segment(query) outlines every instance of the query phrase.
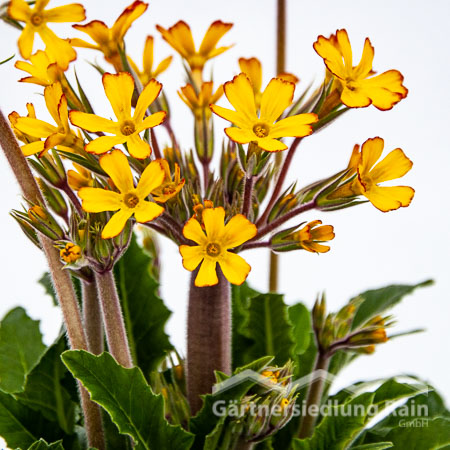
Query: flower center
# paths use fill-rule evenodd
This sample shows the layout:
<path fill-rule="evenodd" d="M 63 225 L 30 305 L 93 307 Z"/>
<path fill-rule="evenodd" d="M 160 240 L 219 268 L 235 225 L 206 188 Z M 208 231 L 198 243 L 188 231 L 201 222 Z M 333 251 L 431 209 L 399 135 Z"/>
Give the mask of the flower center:
<path fill-rule="evenodd" d="M 216 257 L 220 255 L 221 249 L 220 245 L 216 243 L 209 243 L 206 248 L 206 252 L 209 256 L 214 257 Z"/>
<path fill-rule="evenodd" d="M 163 194 L 167 195 L 171 195 L 171 194 L 175 193 L 176 190 L 171 186 L 167 186 L 163 188 Z"/>
<path fill-rule="evenodd" d="M 136 130 L 134 123 L 131 121 L 127 120 L 123 122 L 120 129 L 122 134 L 126 136 L 128 136 L 134 133 Z"/>
<path fill-rule="evenodd" d="M 260 138 L 263 138 L 268 136 L 269 132 L 269 128 L 266 124 L 262 123 L 258 123 L 253 127 L 253 131 L 256 136 Z"/>
<path fill-rule="evenodd" d="M 139 202 L 139 199 L 137 195 L 133 193 L 127 193 L 124 197 L 124 202 L 127 207 L 131 208 L 135 208 Z"/>
<path fill-rule="evenodd" d="M 36 13 L 31 16 L 30 21 L 34 26 L 38 26 L 42 24 L 43 20 L 41 15 Z"/>

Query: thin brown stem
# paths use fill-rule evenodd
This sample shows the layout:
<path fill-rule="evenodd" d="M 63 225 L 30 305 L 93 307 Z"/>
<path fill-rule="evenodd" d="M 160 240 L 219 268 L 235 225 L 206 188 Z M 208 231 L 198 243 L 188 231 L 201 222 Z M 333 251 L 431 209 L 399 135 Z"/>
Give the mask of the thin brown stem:
<path fill-rule="evenodd" d="M 272 251 L 270 252 L 269 271 L 269 292 L 275 293 L 278 292 L 278 285 L 279 263 L 279 255 Z"/>
<path fill-rule="evenodd" d="M 179 223 L 174 220 L 170 215 L 165 212 L 157 219 L 161 222 L 166 226 L 178 242 L 180 244 L 184 243 L 188 243 L 187 239 L 183 236 L 182 231 L 182 229 Z"/>
<path fill-rule="evenodd" d="M 277 0 L 277 28 L 276 32 L 277 34 L 276 38 L 277 42 L 277 51 L 276 72 L 276 76 L 284 72 L 285 72 L 286 62 L 286 21 L 286 0 Z"/>
<path fill-rule="evenodd" d="M 84 213 L 80 202 L 78 198 L 70 187 L 66 182 L 65 184 L 62 188 L 63 192 L 67 195 L 73 205 L 80 216 L 80 217 L 84 217 Z"/>
<path fill-rule="evenodd" d="M 96 273 L 95 276 L 101 308 L 108 346 L 110 352 L 114 357 L 118 363 L 127 368 L 133 367 L 133 364 L 126 331 L 125 324 L 113 274 L 111 270 L 103 273 Z"/>
<path fill-rule="evenodd" d="M 156 159 L 160 159 L 163 157 L 162 156 L 156 136 L 153 128 L 150 128 L 151 144 L 152 142 L 153 152 Z"/>
<path fill-rule="evenodd" d="M 254 178 L 253 176 L 247 177 L 247 175 L 245 179 L 244 192 L 244 197 L 242 207 L 242 211 L 241 211 L 244 216 L 249 217 L 250 211 L 251 213 L 252 202 L 253 192 Z"/>
<path fill-rule="evenodd" d="M 95 282 L 82 281 L 82 288 L 83 314 L 83 320 L 87 338 L 87 345 L 90 352 L 97 355 L 103 353 L 104 347 L 103 330 L 100 305 L 97 293 L 97 290 Z"/>
<path fill-rule="evenodd" d="M 203 173 L 204 191 L 204 195 L 206 199 L 207 193 L 209 182 L 209 177 L 210 173 L 209 168 L 210 161 L 205 159 L 206 160 L 202 160 L 201 162 Z"/>
<path fill-rule="evenodd" d="M 242 246 L 240 251 L 248 250 L 257 248 L 261 248 L 270 247 L 271 244 L 270 241 L 266 241 L 262 242 L 250 242 Z"/>

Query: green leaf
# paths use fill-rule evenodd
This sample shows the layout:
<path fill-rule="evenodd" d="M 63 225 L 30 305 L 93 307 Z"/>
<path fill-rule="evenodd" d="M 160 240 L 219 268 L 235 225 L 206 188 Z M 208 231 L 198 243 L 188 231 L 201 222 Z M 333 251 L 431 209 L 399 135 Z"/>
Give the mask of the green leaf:
<path fill-rule="evenodd" d="M 315 429 L 312 437 L 307 439 L 293 439 L 292 444 L 292 450 L 342 450 L 346 449 L 361 431 L 364 427 L 368 419 L 368 412 L 373 400 L 374 394 L 366 393 L 355 398 L 345 405 L 334 406 L 330 407 L 332 413 L 324 417 L 320 423 Z M 357 407 L 359 414 L 347 414 L 347 409 L 351 410 L 353 406 Z"/>
<path fill-rule="evenodd" d="M 434 283 L 431 279 L 414 285 L 391 285 L 383 288 L 367 291 L 359 295 L 363 300 L 355 316 L 352 327 L 354 329 L 376 315 L 383 313 L 401 301 L 404 296 L 413 292 L 416 288 L 421 287 L 429 286 Z"/>
<path fill-rule="evenodd" d="M 33 443 L 28 449 L 29 450 L 64 450 L 64 448 L 62 445 L 62 440 L 49 444 L 43 439 L 40 439 L 40 440 Z"/>
<path fill-rule="evenodd" d="M 130 245 L 124 255 L 115 266 L 115 275 L 122 306 L 131 349 L 135 363 L 140 367 L 147 379 L 151 371 L 155 370 L 168 351 L 173 348 L 164 329 L 166 323 L 171 313 L 157 295 L 158 283 L 150 276 L 149 267 L 151 261 L 149 257 L 137 243 L 134 236 Z"/>
<path fill-rule="evenodd" d="M 288 315 L 293 327 L 293 338 L 295 343 L 294 352 L 297 355 L 301 355 L 308 349 L 310 342 L 312 330 L 311 319 L 311 314 L 307 307 L 301 303 L 298 303 L 288 308 Z"/>
<path fill-rule="evenodd" d="M 382 450 L 390 448 L 394 447 L 392 446 L 394 445 L 390 442 L 378 442 L 380 443 L 366 444 L 349 447 L 353 450 Z"/>
<path fill-rule="evenodd" d="M 83 350 L 65 351 L 62 356 L 63 361 L 76 378 L 80 380 L 83 385 L 90 393 L 92 400 L 101 405 L 109 414 L 121 433 L 131 436 L 135 442 L 135 450 L 185 449 L 189 449 L 193 440 L 193 436 L 178 426 L 171 426 L 164 417 L 164 401 L 161 395 L 155 395 L 148 384 L 139 368 L 126 369 L 118 364 L 110 354 L 105 352 L 98 357 Z"/>
<path fill-rule="evenodd" d="M 274 365 L 282 366 L 291 358 L 294 345 L 292 334 L 292 326 L 289 320 L 286 306 L 281 295 L 273 294 L 260 294 L 250 300 L 249 313 L 247 328 L 250 336 L 254 342 L 249 349 L 249 355 L 251 359 L 256 359 L 268 355 L 274 356 Z"/>
<path fill-rule="evenodd" d="M 29 374 L 23 392 L 15 396 L 23 404 L 39 412 L 47 419 L 51 421 L 57 422 L 59 426 L 65 433 L 70 434 L 74 433 L 75 412 L 76 404 L 72 399 L 70 394 L 62 384 L 64 378 L 68 372 L 66 368 L 62 363 L 60 357 L 61 353 L 67 349 L 66 345 L 65 336 L 61 336 L 51 347 L 49 347 L 39 362 Z"/>
<path fill-rule="evenodd" d="M 0 324 L 0 388 L 5 392 L 12 393 L 22 391 L 27 376 L 39 360 L 46 348 L 42 341 L 42 336 L 39 329 L 39 321 L 32 320 L 20 306 L 8 312 Z"/>

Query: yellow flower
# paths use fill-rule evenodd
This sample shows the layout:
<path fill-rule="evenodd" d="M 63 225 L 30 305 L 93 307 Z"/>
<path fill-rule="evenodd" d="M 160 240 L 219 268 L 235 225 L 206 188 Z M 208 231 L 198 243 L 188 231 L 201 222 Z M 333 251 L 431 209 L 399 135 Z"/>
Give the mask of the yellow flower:
<path fill-rule="evenodd" d="M 96 44 L 91 44 L 81 39 L 75 38 L 68 41 L 75 47 L 80 47 L 98 50 L 102 52 L 106 60 L 113 65 L 117 71 L 122 70 L 122 65 L 119 50 L 124 48 L 124 44 L 123 40 L 126 33 L 134 21 L 142 15 L 146 10 L 148 5 L 141 1 L 137 0 L 127 7 L 120 15 L 111 28 L 108 28 L 104 22 L 97 20 L 92 21 L 84 25 L 73 25 L 74 28 L 89 35 Z"/>
<path fill-rule="evenodd" d="M 342 103 L 349 107 L 366 107 L 372 104 L 381 111 L 391 109 L 394 105 L 407 96 L 408 90 L 402 85 L 403 77 L 398 70 L 390 70 L 373 77 L 372 65 L 374 54 L 374 49 L 371 44 L 369 38 L 366 38 L 361 59 L 357 66 L 353 66 L 352 57 L 352 51 L 346 29 L 337 30 L 336 35 L 331 35 L 328 39 L 320 35 L 314 45 L 314 50 L 322 57 L 327 68 L 340 82 L 342 91 L 341 96 Z"/>
<path fill-rule="evenodd" d="M 84 187 L 94 187 L 94 180 L 91 174 L 91 172 L 82 166 L 74 162 L 73 165 L 76 170 L 68 170 L 67 175 L 67 180 L 69 185 L 73 190 L 77 191 Z"/>
<path fill-rule="evenodd" d="M 323 222 L 319 220 L 311 221 L 304 227 L 295 233 L 294 234 L 294 239 L 298 240 L 302 248 L 310 252 L 323 253 L 330 251 L 330 246 L 321 245 L 320 243 L 334 239 L 335 236 L 332 225 L 319 226 Z"/>
<path fill-rule="evenodd" d="M 261 110 L 258 118 L 254 92 L 250 81 L 245 74 L 241 73 L 228 82 L 224 86 L 225 95 L 236 111 L 224 108 L 217 105 L 211 105 L 212 111 L 221 117 L 233 123 L 237 126 L 226 128 L 225 132 L 231 140 L 243 144 L 255 141 L 259 147 L 267 151 L 279 151 L 287 149 L 287 145 L 277 139 L 283 137 L 302 137 L 312 134 L 311 124 L 317 122 L 317 115 L 313 113 L 302 114 L 291 116 L 276 122 L 288 106 L 292 103 L 295 87 L 293 83 L 277 78 L 273 78 L 264 90 L 261 99 Z"/>
<path fill-rule="evenodd" d="M 164 208 L 151 201 L 146 200 L 149 194 L 164 181 L 164 171 L 159 162 L 153 160 L 144 170 L 136 187 L 134 187 L 132 173 L 126 156 L 120 150 L 114 150 L 100 158 L 100 164 L 102 168 L 111 178 L 119 192 L 98 188 L 84 187 L 79 190 L 78 194 L 82 201 L 82 208 L 87 212 L 94 213 L 108 211 L 117 211 L 111 218 L 102 230 L 102 238 L 106 239 L 114 237 L 121 233 L 127 221 L 133 214 L 137 222 L 142 223 L 149 222 L 163 213 Z"/>
<path fill-rule="evenodd" d="M 211 110 L 209 105 L 218 101 L 223 94 L 223 87 L 221 84 L 213 95 L 213 82 L 202 82 L 199 93 L 197 93 L 193 86 L 189 84 L 181 88 L 181 92 L 178 90 L 178 95 L 183 101 L 192 111 L 197 121 L 201 121 L 204 116 L 207 121 L 211 116 Z"/>
<path fill-rule="evenodd" d="M 26 144 L 41 140 L 39 139 L 22 132 L 16 128 L 17 120 L 21 117 L 16 111 L 12 111 L 8 116 L 12 129 L 16 136 L 18 140 Z M 28 113 L 26 117 L 32 118 L 36 118 L 34 106 L 32 103 L 27 103 L 26 106 Z"/>
<path fill-rule="evenodd" d="M 76 245 L 71 242 L 68 242 L 64 248 L 60 250 L 60 256 L 63 261 L 69 264 L 76 262 L 81 256 L 81 248 L 77 245 Z"/>
<path fill-rule="evenodd" d="M 22 151 L 25 156 L 29 156 L 37 153 L 41 156 L 52 148 L 57 147 L 67 151 L 72 151 L 75 149 L 83 150 L 83 141 L 69 128 L 67 99 L 62 91 L 60 83 L 56 83 L 46 87 L 44 91 L 44 96 L 47 108 L 57 125 L 55 126 L 33 117 L 17 117 L 14 127 L 22 133 L 39 139 L 22 146 Z"/>
<path fill-rule="evenodd" d="M 21 82 L 25 82 L 37 84 L 43 86 L 47 86 L 62 80 L 64 71 L 59 67 L 55 61 L 51 60 L 47 53 L 39 49 L 35 54 L 31 55 L 29 59 L 30 62 L 18 61 L 15 63 L 15 67 L 26 72 L 30 75 L 19 80 Z"/>
<path fill-rule="evenodd" d="M 186 270 L 193 271 L 200 265 L 195 281 L 196 286 L 201 287 L 214 285 L 218 283 L 216 268 L 217 263 L 228 281 L 233 284 L 240 285 L 245 281 L 251 269 L 247 262 L 240 256 L 228 250 L 239 246 L 256 235 L 257 231 L 256 226 L 241 214 L 232 217 L 228 223 L 224 226 L 225 212 L 222 207 L 204 209 L 202 215 L 205 227 L 205 232 L 195 217 L 188 220 L 183 229 L 183 236 L 199 244 L 195 246 L 182 245 L 179 250 L 183 260 L 183 265 Z"/>
<path fill-rule="evenodd" d="M 145 85 L 153 78 L 156 78 L 168 68 L 172 60 L 172 56 L 167 57 L 160 62 L 153 71 L 154 55 L 154 38 L 151 36 L 147 36 L 144 48 L 143 57 L 143 70 L 141 71 L 133 61 L 129 57 L 129 61 L 134 71 L 138 76 L 142 84 Z"/>
<path fill-rule="evenodd" d="M 222 36 L 234 25 L 230 23 L 224 23 L 219 20 L 211 24 L 206 33 L 197 52 L 190 27 L 183 21 L 178 22 L 167 30 L 160 26 L 156 25 L 157 30 L 161 33 L 165 41 L 187 61 L 198 82 L 201 78 L 201 73 L 206 62 L 215 57 L 228 50 L 231 46 L 215 48 Z"/>
<path fill-rule="evenodd" d="M 384 146 L 384 140 L 379 137 L 375 137 L 364 142 L 359 153 L 359 146 L 355 146 L 349 164 L 350 173 L 356 173 L 356 177 L 351 181 L 339 188 L 328 197 L 333 199 L 357 195 L 363 195 L 378 209 L 384 212 L 395 210 L 401 207 L 407 207 L 411 202 L 414 195 L 414 189 L 408 186 L 379 186 L 378 183 L 395 179 L 404 176 L 411 168 L 413 164 L 406 156 L 400 148 L 398 148 L 389 153 L 382 161 L 375 165 L 382 153 Z"/>
<path fill-rule="evenodd" d="M 82 5 L 78 4 L 72 4 L 61 6 L 52 9 L 44 10 L 50 0 L 37 0 L 32 8 L 25 0 L 11 0 L 8 7 L 8 14 L 11 18 L 26 23 L 18 42 L 19 49 L 23 58 L 29 59 L 33 51 L 34 35 L 37 32 L 47 46 L 46 51 L 58 64 L 64 70 L 67 68 L 70 62 L 76 58 L 76 53 L 70 44 L 66 41 L 58 37 L 48 28 L 47 23 L 52 22 L 78 22 L 85 19 L 85 11 Z"/>
<path fill-rule="evenodd" d="M 163 203 L 176 196 L 180 192 L 183 187 L 185 183 L 185 179 L 180 179 L 180 169 L 179 165 L 175 162 L 175 171 L 174 176 L 172 181 L 172 179 L 168 162 L 164 159 L 159 159 L 156 161 L 160 162 L 161 166 L 164 170 L 165 176 L 163 183 L 156 189 L 152 191 L 152 196 L 156 202 Z"/>
<path fill-rule="evenodd" d="M 85 150 L 90 153 L 101 154 L 106 152 L 116 145 L 126 143 L 131 156 L 138 159 L 145 159 L 151 154 L 151 146 L 138 135 L 143 131 L 161 124 L 166 116 L 166 112 L 161 111 L 144 118 L 146 112 L 150 105 L 158 96 L 163 85 L 153 79 L 146 85 L 138 99 L 133 116 L 131 116 L 131 104 L 134 88 L 134 79 L 129 73 L 123 72 L 116 74 L 105 73 L 102 79 L 106 95 L 112 106 L 117 122 L 91 114 L 78 111 L 70 111 L 70 119 L 73 124 L 91 132 L 105 132 L 113 134 L 113 136 L 101 136 L 93 140 L 86 145 Z"/>

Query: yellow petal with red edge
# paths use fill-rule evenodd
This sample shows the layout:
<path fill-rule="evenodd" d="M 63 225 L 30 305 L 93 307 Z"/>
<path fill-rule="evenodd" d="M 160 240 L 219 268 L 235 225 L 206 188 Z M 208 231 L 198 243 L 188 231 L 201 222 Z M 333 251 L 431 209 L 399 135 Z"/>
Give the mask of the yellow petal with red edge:
<path fill-rule="evenodd" d="M 127 221 L 132 215 L 132 210 L 120 210 L 114 214 L 104 227 L 102 231 L 101 237 L 104 239 L 112 238 L 120 234 L 125 226 Z"/>
<path fill-rule="evenodd" d="M 225 23 L 219 20 L 212 23 L 205 34 L 199 49 L 199 54 L 207 58 L 215 48 L 219 40 L 229 31 L 233 24 L 229 23 Z"/>
<path fill-rule="evenodd" d="M 270 124 L 274 123 L 289 106 L 292 103 L 295 87 L 293 83 L 277 78 L 273 78 L 269 83 L 262 94 L 260 115 L 261 121 L 270 123 Z"/>
<path fill-rule="evenodd" d="M 8 16 L 16 20 L 27 22 L 31 16 L 32 13 L 29 4 L 23 0 L 10 0 L 8 7 Z"/>
<path fill-rule="evenodd" d="M 128 72 L 122 72 L 115 74 L 105 73 L 102 78 L 105 92 L 116 116 L 120 120 L 128 120 L 131 116 L 131 101 L 134 89 L 134 79 Z"/>
<path fill-rule="evenodd" d="M 235 285 L 241 285 L 246 279 L 252 267 L 240 256 L 236 254 L 228 252 L 225 252 L 224 256 L 219 259 L 219 264 L 222 271 L 226 279 L 231 283 Z"/>
<path fill-rule="evenodd" d="M 245 74 L 241 73 L 233 78 L 233 80 L 225 83 L 224 86 L 224 91 L 227 98 L 237 112 L 241 115 L 247 126 L 252 126 L 254 122 L 258 120 L 256 113 L 256 109 L 253 89 L 250 81 Z"/>
<path fill-rule="evenodd" d="M 277 140 L 270 137 L 265 137 L 267 138 L 259 138 L 255 139 L 257 142 L 258 146 L 264 150 L 271 152 L 274 152 L 286 150 L 288 148 L 287 145 L 282 142 Z"/>
<path fill-rule="evenodd" d="M 55 133 L 49 136 L 48 136 L 45 142 L 44 146 L 44 150 L 48 150 L 57 146 L 62 145 L 65 143 L 67 137 L 66 134 L 59 133 Z"/>
<path fill-rule="evenodd" d="M 70 111 L 69 114 L 70 120 L 72 124 L 88 131 L 95 132 L 106 132 L 116 134 L 118 133 L 119 129 L 117 122 L 98 116 L 94 114 L 86 113 L 78 111 Z"/>
<path fill-rule="evenodd" d="M 46 45 L 46 52 L 52 60 L 57 62 L 57 64 L 62 70 L 66 70 L 68 67 L 70 62 L 75 60 L 77 55 L 75 51 L 69 43 L 65 40 L 61 39 L 52 31 L 45 25 L 38 28 L 39 35 Z"/>
<path fill-rule="evenodd" d="M 112 152 L 101 157 L 99 161 L 102 168 L 109 176 L 111 178 L 115 185 L 121 193 L 126 193 L 133 189 L 134 189 L 132 172 L 126 156 L 119 150 L 113 150 Z"/>
<path fill-rule="evenodd" d="M 79 22 L 85 20 L 85 11 L 84 7 L 80 4 L 70 4 L 66 5 L 57 7 L 43 11 L 42 14 L 43 20 L 46 22 Z"/>
<path fill-rule="evenodd" d="M 401 207 L 407 207 L 411 202 L 415 192 L 413 188 L 406 186 L 400 186 L 388 187 L 374 186 L 364 194 L 376 208 L 384 212 L 395 210 Z"/>
<path fill-rule="evenodd" d="M 353 108 L 365 107 L 369 106 L 372 102 L 368 95 L 367 91 L 359 88 L 350 89 L 345 85 L 341 95 L 341 99 L 342 103 L 348 107 Z"/>
<path fill-rule="evenodd" d="M 59 125 L 63 127 L 65 132 L 68 133 L 70 130 L 69 125 L 68 108 L 68 104 L 66 96 L 63 94 L 60 99 L 60 101 L 58 107 Z"/>
<path fill-rule="evenodd" d="M 302 137 L 310 135 L 313 131 L 310 124 L 314 123 L 318 121 L 318 116 L 313 113 L 308 113 L 288 117 L 277 122 L 270 130 L 269 137 L 273 138 L 290 137 Z"/>
<path fill-rule="evenodd" d="M 202 246 L 206 245 L 207 239 L 203 230 L 200 224 L 196 218 L 193 217 L 187 221 L 183 228 L 183 235 L 188 239 L 193 241 Z"/>
<path fill-rule="evenodd" d="M 204 224 L 207 237 L 209 241 L 213 241 L 222 240 L 224 229 L 225 211 L 223 207 L 219 207 L 215 208 L 207 208 L 203 210 L 202 216 Z"/>
<path fill-rule="evenodd" d="M 198 99 L 197 94 L 191 84 L 187 84 L 186 86 L 180 88 L 181 92 L 177 90 L 177 92 L 179 96 L 188 107 L 192 109 L 194 105 L 198 104 Z"/>
<path fill-rule="evenodd" d="M 404 153 L 399 147 L 391 152 L 371 170 L 370 174 L 373 182 L 378 183 L 395 179 L 404 176 L 412 167 L 413 163 Z"/>
<path fill-rule="evenodd" d="M 153 161 L 146 167 L 141 176 L 137 186 L 137 192 L 140 199 L 145 199 L 152 191 L 160 186 L 163 182 L 165 177 L 165 173 L 163 168 L 160 162 L 157 160 Z"/>
<path fill-rule="evenodd" d="M 240 70 L 247 75 L 251 82 L 255 93 L 260 92 L 262 84 L 262 67 L 260 61 L 256 58 L 251 58 L 247 59 L 243 58 L 239 58 L 239 64 Z"/>
<path fill-rule="evenodd" d="M 234 248 L 240 245 L 254 237 L 257 233 L 257 229 L 255 225 L 251 222 L 242 214 L 238 214 L 233 216 L 225 226 L 222 237 L 221 236 L 221 241 L 226 249 Z"/>
<path fill-rule="evenodd" d="M 374 49 L 371 43 L 369 38 L 365 39 L 364 47 L 361 59 L 358 65 L 353 70 L 353 75 L 356 79 L 365 78 L 369 75 L 372 70 L 373 61 L 374 55 Z"/>
<path fill-rule="evenodd" d="M 229 138 L 235 142 L 243 144 L 248 143 L 252 141 L 256 141 L 257 139 L 256 135 L 251 131 L 249 130 L 245 130 L 235 127 L 230 127 L 225 129 L 225 132 Z"/>
<path fill-rule="evenodd" d="M 75 47 L 92 49 L 95 50 L 101 50 L 100 46 L 93 44 L 91 44 L 81 39 L 77 38 L 72 38 L 68 40 L 71 46 Z"/>
<path fill-rule="evenodd" d="M 349 163 L 347 167 L 349 169 L 351 169 L 350 175 L 354 173 L 361 159 L 360 148 L 359 144 L 355 144 L 353 150 L 352 149 L 352 154 L 350 158 Z"/>
<path fill-rule="evenodd" d="M 151 155 L 151 148 L 149 144 L 141 139 L 138 133 L 134 133 L 128 137 L 126 141 L 128 149 L 130 155 L 137 159 L 144 159 Z"/>
<path fill-rule="evenodd" d="M 156 204 L 156 203 L 143 200 L 140 200 L 138 204 L 134 209 L 134 213 L 136 221 L 140 223 L 145 223 L 153 220 L 159 216 L 164 212 L 164 208 Z"/>
<path fill-rule="evenodd" d="M 162 88 L 162 84 L 154 79 L 152 79 L 145 87 L 142 92 L 138 99 L 133 117 L 136 122 L 140 122 L 143 118 L 147 110 L 150 105 L 158 96 Z"/>
<path fill-rule="evenodd" d="M 85 151 L 89 153 L 97 154 L 101 154 L 105 153 L 110 150 L 116 145 L 120 144 L 124 142 L 126 138 L 123 136 L 102 136 L 97 138 L 90 142 L 85 146 Z"/>
<path fill-rule="evenodd" d="M 183 259 L 182 263 L 184 268 L 189 271 L 195 270 L 201 262 L 204 257 L 204 251 L 201 246 L 194 246 L 182 245 L 179 247 L 179 251 Z"/>
<path fill-rule="evenodd" d="M 213 112 L 224 119 L 229 121 L 237 126 L 241 128 L 246 128 L 251 127 L 253 122 L 249 122 L 249 121 L 244 115 L 237 111 L 234 111 L 217 105 L 211 104 L 210 108 Z M 197 98 L 195 98 L 194 102 L 191 102 L 195 105 L 197 102 Z M 255 122 L 259 119 L 255 118 L 254 120 Z"/>
<path fill-rule="evenodd" d="M 344 28 L 340 30 L 337 30 L 336 35 L 337 41 L 342 55 L 344 59 L 344 63 L 346 67 L 351 69 L 353 65 L 352 62 L 352 51 L 347 32 Z"/>
<path fill-rule="evenodd" d="M 72 27 L 87 34 L 98 44 L 107 44 L 109 40 L 109 29 L 105 23 L 99 20 L 95 20 L 84 25 L 80 25 L 76 24 Z M 80 39 L 75 38 L 70 40 L 71 45 L 79 47 L 94 48 L 99 48 Z"/>
<path fill-rule="evenodd" d="M 358 172 L 363 175 L 368 173 L 381 156 L 384 146 L 384 140 L 379 137 L 367 139 L 363 144 L 361 150 L 361 159 L 360 164 L 358 168 Z"/>
<path fill-rule="evenodd" d="M 158 25 L 156 25 L 157 30 L 161 33 L 164 40 L 170 45 L 182 56 L 186 59 L 195 54 L 195 47 L 191 31 L 189 26 L 183 21 L 179 21 L 174 25 L 167 30 Z"/>
<path fill-rule="evenodd" d="M 311 252 L 320 253 L 325 253 L 329 251 L 330 249 L 330 247 L 325 245 L 320 244 L 316 242 L 309 242 L 302 247 Z"/>
<path fill-rule="evenodd" d="M 166 116 L 166 112 L 164 111 L 159 111 L 145 118 L 136 128 L 136 132 L 139 133 L 144 130 L 150 128 L 152 128 L 159 125 L 164 122 Z"/>
<path fill-rule="evenodd" d="M 218 279 L 216 271 L 216 267 L 217 261 L 210 259 L 204 259 L 201 265 L 194 283 L 196 287 L 201 287 L 210 286 L 214 285 L 218 283 Z"/>
<path fill-rule="evenodd" d="M 40 140 L 38 141 L 33 142 L 23 145 L 21 148 L 22 152 L 25 156 L 29 156 L 37 153 L 41 153 L 44 149 L 45 142 Z"/>
<path fill-rule="evenodd" d="M 172 61 L 173 57 L 171 56 L 169 56 L 161 61 L 153 72 L 153 76 L 156 77 L 157 77 L 167 69 L 170 65 Z"/>
<path fill-rule="evenodd" d="M 123 40 L 124 36 L 134 21 L 142 15 L 146 10 L 149 5 L 141 1 L 135 1 L 124 10 L 115 22 L 112 28 L 111 33 L 114 40 L 118 43 Z"/>
<path fill-rule="evenodd" d="M 19 50 L 21 55 L 24 59 L 28 59 L 31 55 L 33 48 L 35 30 L 32 25 L 27 24 L 22 31 L 21 35 L 19 36 L 18 43 Z"/>
<path fill-rule="evenodd" d="M 342 79 L 346 79 L 346 73 L 342 58 L 336 39 L 333 34 L 330 38 L 326 38 L 323 36 L 319 36 L 317 40 L 313 46 L 315 50 L 324 60 L 324 62 L 329 71 L 336 76 Z"/>
<path fill-rule="evenodd" d="M 82 199 L 82 207 L 84 211 L 94 213 L 108 211 L 115 211 L 121 208 L 122 204 L 121 200 L 122 196 L 118 193 L 104 189 L 89 187 L 82 187 L 78 192 L 79 197 Z"/>
<path fill-rule="evenodd" d="M 47 108 L 55 122 L 59 125 L 60 123 L 60 118 L 58 109 L 62 95 L 63 95 L 61 85 L 60 83 L 55 83 L 46 87 L 44 91 L 44 95 Z"/>
<path fill-rule="evenodd" d="M 33 118 L 25 117 L 18 117 L 15 126 L 21 132 L 36 138 L 46 138 L 57 131 L 56 127 L 41 120 Z"/>

